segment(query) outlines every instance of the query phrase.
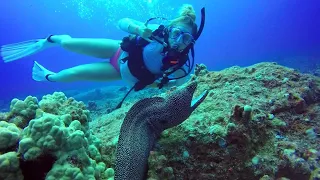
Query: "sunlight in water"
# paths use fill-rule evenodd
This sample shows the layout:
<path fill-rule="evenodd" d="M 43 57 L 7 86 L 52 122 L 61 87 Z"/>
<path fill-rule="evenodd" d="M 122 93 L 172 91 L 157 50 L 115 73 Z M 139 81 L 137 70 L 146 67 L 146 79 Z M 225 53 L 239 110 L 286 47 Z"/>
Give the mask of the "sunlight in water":
<path fill-rule="evenodd" d="M 105 21 L 106 25 L 114 24 L 121 18 L 130 16 L 132 18 L 141 19 L 139 20 L 148 19 L 151 17 L 159 16 L 167 18 L 171 18 L 172 14 L 173 7 L 170 5 L 169 1 L 163 0 L 162 1 L 156 0 L 89 0 L 91 1 L 85 0 L 69 0 L 64 2 L 64 6 L 67 8 L 76 8 L 80 17 L 84 19 L 90 20 L 94 18 L 100 18 L 102 17 Z"/>

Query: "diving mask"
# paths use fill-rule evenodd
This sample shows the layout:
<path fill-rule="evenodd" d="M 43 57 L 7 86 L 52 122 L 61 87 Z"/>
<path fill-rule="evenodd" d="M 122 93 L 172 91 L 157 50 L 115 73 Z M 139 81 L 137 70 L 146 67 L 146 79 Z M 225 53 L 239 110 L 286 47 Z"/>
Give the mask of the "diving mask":
<path fill-rule="evenodd" d="M 177 41 L 181 42 L 186 46 L 187 46 L 195 41 L 193 37 L 189 32 L 185 32 L 180 29 L 181 28 L 175 27 L 171 27 L 169 30 L 169 38 L 173 39 Z"/>

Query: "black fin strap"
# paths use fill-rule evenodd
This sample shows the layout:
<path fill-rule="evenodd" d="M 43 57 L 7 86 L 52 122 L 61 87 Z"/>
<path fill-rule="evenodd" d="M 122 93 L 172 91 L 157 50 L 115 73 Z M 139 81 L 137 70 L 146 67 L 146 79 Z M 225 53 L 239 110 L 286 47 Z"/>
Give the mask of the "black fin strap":
<path fill-rule="evenodd" d="M 50 38 L 54 35 L 50 35 L 50 36 L 46 38 L 48 42 L 52 43 L 56 43 Z"/>
<path fill-rule="evenodd" d="M 45 77 L 46 80 L 50 82 L 56 82 L 54 81 L 49 80 L 48 76 L 49 78 L 50 75 L 54 75 L 52 74 L 47 74 Z"/>

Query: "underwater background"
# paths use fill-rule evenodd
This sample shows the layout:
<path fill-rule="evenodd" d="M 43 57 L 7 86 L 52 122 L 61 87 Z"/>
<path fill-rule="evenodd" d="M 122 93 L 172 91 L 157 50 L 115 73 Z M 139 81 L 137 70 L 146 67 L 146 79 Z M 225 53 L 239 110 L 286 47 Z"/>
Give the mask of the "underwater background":
<path fill-rule="evenodd" d="M 69 52 L 58 47 L 47 49 L 42 52 L 8 63 L 0 62 L 0 180 L 49 180 L 64 179 L 87 180 L 239 180 L 320 180 L 320 0 L 200 0 L 196 1 L 142 0 L 34 0 L 26 1 L 10 0 L 0 4 L 0 45 L 15 43 L 32 39 L 45 38 L 52 34 L 68 34 L 73 37 L 122 39 L 126 34 L 117 28 L 118 19 L 128 17 L 142 21 L 157 16 L 173 19 L 182 4 L 188 3 L 193 5 L 197 14 L 197 22 L 200 23 L 200 8 L 206 7 L 206 24 L 202 35 L 195 44 L 196 64 L 189 81 L 181 86 L 166 87 L 162 89 L 150 88 L 130 94 L 119 108 L 115 108 L 126 94 L 130 87 L 120 81 L 112 82 L 83 82 L 63 83 L 37 82 L 32 79 L 33 62 L 37 61 L 49 70 L 56 71 L 82 64 L 102 61 L 102 60 Z"/>
<path fill-rule="evenodd" d="M 272 61 L 305 71 L 311 71 L 319 63 L 320 51 L 320 2 L 316 0 L 274 0 L 270 1 L 264 0 L 259 1 L 251 0 L 229 0 L 225 1 L 215 0 L 201 0 L 195 1 L 178 0 L 174 1 L 164 0 L 93 0 L 89 1 L 81 0 L 48 0 L 40 1 L 36 0 L 24 1 L 13 0 L 2 2 L 0 8 L 0 33 L 0 45 L 19 42 L 32 39 L 44 38 L 51 34 L 68 34 L 74 37 L 122 39 L 126 34 L 116 27 L 118 19 L 125 17 L 130 17 L 142 21 L 155 16 L 170 18 L 175 16 L 177 8 L 184 3 L 191 3 L 196 10 L 198 24 L 200 20 L 200 8 L 205 7 L 207 16 L 204 30 L 196 45 L 196 63 L 203 63 L 211 70 L 218 70 L 235 65 L 244 66 L 265 61 Z M 9 63 L 0 62 L 0 98 L 3 103 L 9 101 L 14 97 L 23 97 L 30 94 L 37 95 L 73 89 L 85 89 L 94 87 L 107 86 L 115 84 L 122 84 L 122 82 L 89 82 L 57 83 L 35 82 L 32 78 L 32 67 L 35 60 L 54 72 L 77 65 L 101 61 L 101 60 L 69 52 L 58 47 L 49 49 L 34 55 Z"/>

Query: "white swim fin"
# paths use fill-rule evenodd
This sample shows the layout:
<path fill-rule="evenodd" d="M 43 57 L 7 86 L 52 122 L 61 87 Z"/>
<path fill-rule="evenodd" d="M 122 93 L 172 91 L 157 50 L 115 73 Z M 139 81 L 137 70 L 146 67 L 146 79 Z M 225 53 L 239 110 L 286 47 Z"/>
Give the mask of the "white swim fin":
<path fill-rule="evenodd" d="M 51 75 L 56 74 L 56 73 L 49 70 L 44 67 L 38 63 L 39 62 L 34 61 L 34 65 L 32 71 L 32 78 L 36 81 L 50 81 L 47 78 L 48 75 Z"/>
<path fill-rule="evenodd" d="M 30 40 L 12 44 L 2 45 L 0 50 L 2 59 L 5 63 L 21 59 L 21 58 L 26 57 L 41 51 L 49 47 L 56 46 L 57 46 L 57 44 L 48 42 L 47 39 L 32 39 L 34 40 Z"/>

